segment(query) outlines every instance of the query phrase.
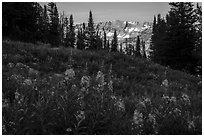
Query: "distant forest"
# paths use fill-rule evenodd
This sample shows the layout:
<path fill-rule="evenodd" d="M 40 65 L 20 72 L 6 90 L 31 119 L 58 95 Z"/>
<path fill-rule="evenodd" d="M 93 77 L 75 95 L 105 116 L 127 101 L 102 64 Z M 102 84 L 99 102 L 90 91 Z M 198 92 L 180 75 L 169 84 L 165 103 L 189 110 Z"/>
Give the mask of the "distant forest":
<path fill-rule="evenodd" d="M 59 13 L 57 8 L 56 3 L 51 2 L 43 7 L 38 3 L 34 2 L 2 2 L 2 15 L 3 39 L 9 39 L 35 43 L 39 42 L 49 44 L 53 47 L 57 47 L 61 46 L 75 48 L 82 50 L 106 50 L 110 52 L 122 52 L 122 47 L 119 46 L 117 38 L 117 32 L 115 29 L 113 38 L 110 44 L 106 37 L 106 33 L 104 29 L 103 38 L 99 33 L 99 29 L 94 24 L 91 10 L 89 13 L 88 25 L 83 23 L 82 27 L 75 32 L 74 18 L 72 14 L 67 18 L 63 13 Z M 168 4 L 172 7 L 165 18 L 160 15 L 154 16 L 153 24 L 153 28 L 150 46 L 151 50 L 149 59 L 155 62 L 173 69 L 181 70 L 194 75 L 202 75 L 202 8 L 197 4 L 195 9 L 192 2 L 173 2 Z M 142 40 L 140 43 L 140 38 L 138 35 L 135 49 L 129 49 L 135 57 L 146 57 L 144 50 L 145 43 Z M 142 45 L 143 49 L 140 49 L 140 45 Z M 144 54 L 140 55 L 142 50 Z"/>

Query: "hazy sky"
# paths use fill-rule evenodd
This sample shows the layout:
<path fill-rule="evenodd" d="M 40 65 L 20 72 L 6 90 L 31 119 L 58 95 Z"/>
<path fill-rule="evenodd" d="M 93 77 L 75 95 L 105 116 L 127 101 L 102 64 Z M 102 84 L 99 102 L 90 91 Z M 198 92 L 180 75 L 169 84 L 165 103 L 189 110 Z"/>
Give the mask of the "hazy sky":
<path fill-rule="evenodd" d="M 142 21 L 140 22 L 147 21 L 153 21 L 153 16 L 159 14 L 159 13 L 163 16 L 165 16 L 168 12 L 170 8 L 167 2 L 57 2 L 58 11 L 61 12 L 65 11 L 65 15 L 70 16 L 68 15 L 73 14 L 75 24 L 76 23 L 86 22 L 88 21 L 89 11 L 91 10 L 93 14 L 93 18 L 95 22 L 104 21 L 110 21 L 120 19 L 118 20 L 137 21 Z M 40 3 L 42 5 L 47 3 Z"/>

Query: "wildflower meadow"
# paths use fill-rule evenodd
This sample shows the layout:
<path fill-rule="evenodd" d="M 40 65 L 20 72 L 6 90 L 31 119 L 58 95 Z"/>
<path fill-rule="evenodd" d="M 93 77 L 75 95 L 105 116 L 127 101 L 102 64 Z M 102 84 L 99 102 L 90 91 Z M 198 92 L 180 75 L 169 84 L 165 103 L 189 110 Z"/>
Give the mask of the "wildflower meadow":
<path fill-rule="evenodd" d="M 202 85 L 201 78 L 189 75 L 179 71 L 175 71 L 143 59 L 136 59 L 119 53 L 111 54 L 100 51 L 94 52 L 86 51 L 82 52 L 77 50 L 60 48 L 56 50 L 44 45 L 36 45 L 27 43 L 15 42 L 8 42 L 4 41 L 2 55 L 3 64 L 2 95 L 2 133 L 5 135 L 19 135 L 23 134 L 31 135 L 35 134 L 44 135 L 112 135 L 136 135 L 179 134 L 202 134 Z"/>

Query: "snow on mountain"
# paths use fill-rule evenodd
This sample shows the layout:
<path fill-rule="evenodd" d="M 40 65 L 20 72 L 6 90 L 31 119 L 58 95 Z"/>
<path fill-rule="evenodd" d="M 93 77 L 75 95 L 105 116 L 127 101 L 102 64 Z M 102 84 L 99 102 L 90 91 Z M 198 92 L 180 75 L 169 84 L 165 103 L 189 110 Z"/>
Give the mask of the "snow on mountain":
<path fill-rule="evenodd" d="M 139 35 L 141 39 L 145 41 L 145 47 L 147 54 L 148 55 L 151 36 L 152 34 L 152 23 L 150 22 L 143 22 L 143 23 L 136 21 L 129 21 L 113 20 L 115 21 L 111 21 L 95 23 L 95 27 L 99 29 L 99 32 L 101 32 L 101 37 L 103 37 L 103 33 L 105 30 L 107 38 L 110 42 L 112 40 L 114 33 L 115 28 L 117 32 L 117 36 L 119 44 L 125 45 L 125 42 L 128 42 L 128 44 L 136 45 L 137 36 Z M 76 25 L 76 29 L 81 26 L 82 25 Z"/>

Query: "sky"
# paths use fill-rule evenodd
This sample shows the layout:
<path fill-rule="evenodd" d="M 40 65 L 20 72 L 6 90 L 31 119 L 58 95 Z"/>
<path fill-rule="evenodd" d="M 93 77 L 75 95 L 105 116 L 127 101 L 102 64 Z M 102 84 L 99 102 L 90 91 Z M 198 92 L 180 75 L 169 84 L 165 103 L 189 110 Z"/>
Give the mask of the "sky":
<path fill-rule="evenodd" d="M 161 16 L 165 16 L 168 12 L 170 9 L 170 7 L 167 2 L 56 2 L 58 9 L 58 11 L 62 13 L 64 11 L 65 15 L 69 17 L 72 13 L 74 20 L 74 22 L 77 23 L 87 22 L 88 20 L 89 12 L 91 9 L 93 16 L 94 22 L 107 21 L 119 20 L 128 21 L 137 21 L 142 22 L 147 21 L 152 22 L 153 20 L 153 16 L 159 14 L 160 12 Z M 42 5 L 47 4 L 42 2 L 40 4 Z"/>

